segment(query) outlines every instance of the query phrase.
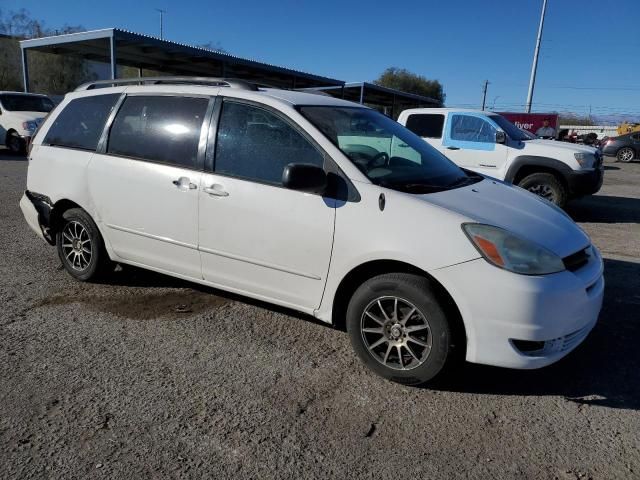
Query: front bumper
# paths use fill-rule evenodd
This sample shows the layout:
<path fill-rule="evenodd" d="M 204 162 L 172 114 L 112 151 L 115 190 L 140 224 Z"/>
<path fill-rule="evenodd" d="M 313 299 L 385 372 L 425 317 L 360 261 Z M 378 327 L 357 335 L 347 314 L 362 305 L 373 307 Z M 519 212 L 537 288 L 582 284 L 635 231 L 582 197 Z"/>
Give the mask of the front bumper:
<path fill-rule="evenodd" d="M 599 252 L 593 247 L 592 254 L 587 264 L 574 272 L 567 271 L 545 276 L 523 276 L 499 269 L 480 259 L 430 272 L 449 291 L 461 312 L 467 336 L 467 349 L 466 358 L 469 362 L 518 369 L 535 369 L 554 363 L 579 345 L 595 325 L 602 305 L 604 290 L 603 265 Z M 523 344 L 533 345 L 538 348 L 523 348 Z"/>
<path fill-rule="evenodd" d="M 604 173 L 604 168 L 602 165 L 590 171 L 578 171 L 572 170 L 566 174 L 565 178 L 566 178 L 570 194 L 573 196 L 579 196 L 593 194 L 597 193 L 600 189 L 603 183 Z"/>

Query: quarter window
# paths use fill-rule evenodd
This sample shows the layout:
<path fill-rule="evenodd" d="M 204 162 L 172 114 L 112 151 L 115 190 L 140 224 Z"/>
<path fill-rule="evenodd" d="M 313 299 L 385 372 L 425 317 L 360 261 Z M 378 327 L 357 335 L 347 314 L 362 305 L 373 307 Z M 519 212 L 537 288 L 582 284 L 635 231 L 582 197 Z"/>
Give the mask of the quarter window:
<path fill-rule="evenodd" d="M 496 130 L 491 124 L 482 118 L 468 115 L 458 115 L 452 115 L 451 121 L 452 125 L 451 130 L 451 139 L 453 140 L 486 143 L 494 143 Z"/>
<path fill-rule="evenodd" d="M 441 138 L 444 122 L 444 114 L 413 114 L 408 117 L 406 124 L 406 127 L 418 136 L 425 138 Z"/>
<path fill-rule="evenodd" d="M 56 118 L 48 131 L 43 143 L 49 145 L 91 150 L 95 150 L 107 119 L 120 94 L 107 94 L 73 99 Z"/>
<path fill-rule="evenodd" d="M 115 119 L 111 128 L 107 150 L 111 154 L 142 159 L 190 168 L 196 168 L 198 147 L 201 130 L 209 99 L 203 98 L 163 96 L 131 96 L 126 98 Z"/>
<path fill-rule="evenodd" d="M 322 167 L 324 162 L 323 155 L 300 133 L 279 117 L 266 110 L 254 106 L 227 101 L 223 105 L 219 126 L 215 154 L 215 172 L 275 185 L 281 185 L 283 170 L 290 163 L 306 163 Z"/>

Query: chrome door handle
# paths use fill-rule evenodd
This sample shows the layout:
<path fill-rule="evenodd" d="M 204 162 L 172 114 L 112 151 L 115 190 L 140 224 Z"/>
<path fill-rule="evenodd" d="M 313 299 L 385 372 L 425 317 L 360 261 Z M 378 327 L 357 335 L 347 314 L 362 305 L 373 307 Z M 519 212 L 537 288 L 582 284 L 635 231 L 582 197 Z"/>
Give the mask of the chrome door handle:
<path fill-rule="evenodd" d="M 224 188 L 222 185 L 218 184 L 214 184 L 209 187 L 205 187 L 203 190 L 207 193 L 214 196 L 225 197 L 229 196 L 229 193 L 222 188 Z"/>
<path fill-rule="evenodd" d="M 180 177 L 179 179 L 175 180 L 172 181 L 173 185 L 174 185 L 179 188 L 184 189 L 194 190 L 197 189 L 197 184 L 191 182 L 189 178 L 187 177 Z"/>

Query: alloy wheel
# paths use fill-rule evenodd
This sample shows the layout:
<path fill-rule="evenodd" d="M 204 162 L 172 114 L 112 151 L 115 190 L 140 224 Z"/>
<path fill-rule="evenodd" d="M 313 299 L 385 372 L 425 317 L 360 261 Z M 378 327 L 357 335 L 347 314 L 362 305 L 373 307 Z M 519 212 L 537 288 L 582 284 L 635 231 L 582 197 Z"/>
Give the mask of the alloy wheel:
<path fill-rule="evenodd" d="M 553 189 L 549 185 L 543 184 L 536 184 L 529 186 L 527 190 L 532 193 L 552 202 L 555 202 L 555 195 Z"/>
<path fill-rule="evenodd" d="M 90 264 L 92 256 L 92 244 L 91 239 L 87 230 L 79 221 L 70 221 L 64 228 L 62 234 L 62 248 L 65 258 L 69 264 L 74 270 L 81 271 L 85 270 Z"/>
<path fill-rule="evenodd" d="M 617 156 L 619 161 L 624 162 L 629 162 L 633 160 L 634 156 L 634 151 L 630 148 L 626 147 L 624 148 L 623 148 L 619 151 Z"/>
<path fill-rule="evenodd" d="M 430 325 L 426 318 L 410 301 L 394 296 L 383 296 L 375 299 L 367 305 L 361 317 L 360 326 L 361 335 L 365 346 L 374 359 L 384 366 L 396 370 L 411 370 L 423 364 L 428 358 L 432 348 L 432 338 Z"/>

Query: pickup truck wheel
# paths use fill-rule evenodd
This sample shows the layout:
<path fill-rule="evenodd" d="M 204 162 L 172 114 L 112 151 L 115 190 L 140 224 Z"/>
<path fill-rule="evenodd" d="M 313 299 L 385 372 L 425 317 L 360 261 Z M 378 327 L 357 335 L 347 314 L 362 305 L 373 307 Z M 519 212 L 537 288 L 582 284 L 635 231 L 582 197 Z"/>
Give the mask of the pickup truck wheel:
<path fill-rule="evenodd" d="M 98 278 L 110 262 L 104 246 L 103 240 L 97 227 L 91 218 L 84 210 L 77 208 L 72 208 L 63 213 L 61 225 L 56 234 L 56 244 L 59 257 L 65 269 L 71 276 L 80 281 L 89 281 Z"/>
<path fill-rule="evenodd" d="M 442 308 L 431 290 L 427 279 L 417 275 L 395 273 L 376 276 L 362 284 L 355 292 L 348 305 L 346 317 L 348 330 L 353 348 L 362 361 L 372 370 L 383 377 L 402 384 L 415 385 L 426 383 L 440 373 L 452 357 L 452 331 Z"/>
<path fill-rule="evenodd" d="M 6 145 L 10 152 L 16 154 L 20 154 L 25 151 L 25 147 L 24 142 L 19 136 L 19 135 L 12 131 L 7 137 Z"/>
<path fill-rule="evenodd" d="M 635 157 L 635 152 L 632 148 L 628 147 L 624 147 L 620 149 L 619 149 L 616 155 L 616 160 L 619 162 L 624 162 L 624 163 L 633 161 Z"/>
<path fill-rule="evenodd" d="M 566 189 L 556 176 L 550 173 L 541 173 L 531 174 L 523 178 L 518 184 L 518 186 L 546 199 L 562 208 L 566 205 L 568 195 Z"/>

